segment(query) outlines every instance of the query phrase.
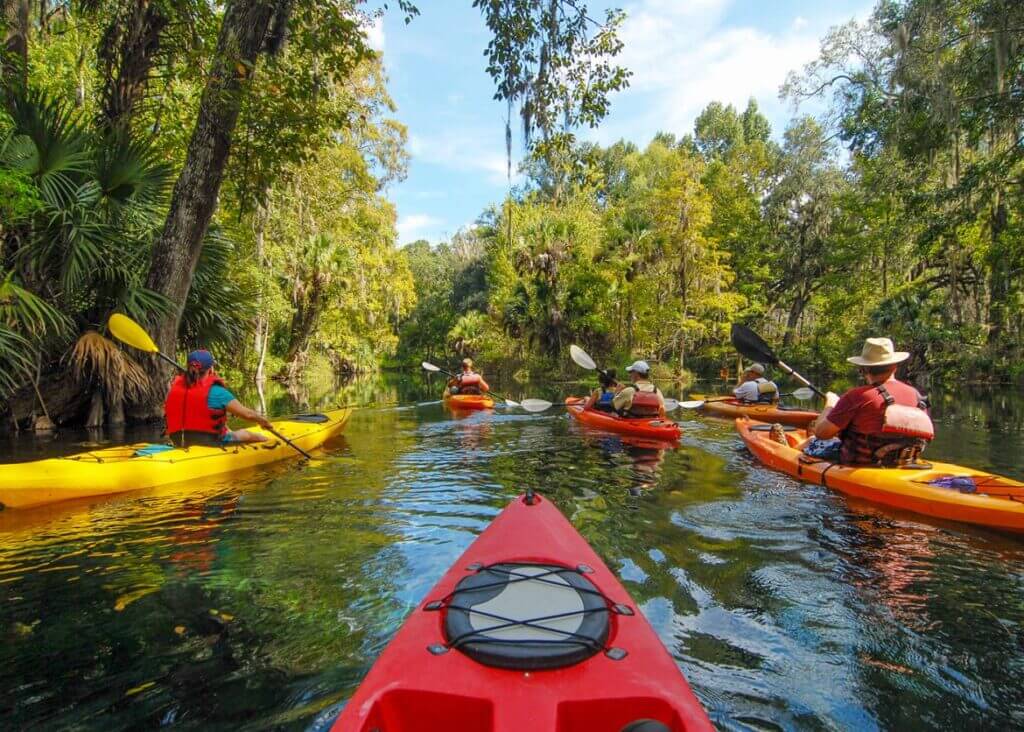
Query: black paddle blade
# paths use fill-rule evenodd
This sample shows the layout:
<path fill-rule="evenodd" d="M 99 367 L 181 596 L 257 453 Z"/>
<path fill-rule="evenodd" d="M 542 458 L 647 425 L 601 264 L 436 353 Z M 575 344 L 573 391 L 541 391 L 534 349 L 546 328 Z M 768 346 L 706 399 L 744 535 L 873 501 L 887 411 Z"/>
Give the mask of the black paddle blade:
<path fill-rule="evenodd" d="M 749 359 L 774 365 L 778 363 L 779 359 L 765 341 L 754 332 L 742 325 L 734 323 L 731 330 L 731 340 L 737 351 L 745 357 Z"/>

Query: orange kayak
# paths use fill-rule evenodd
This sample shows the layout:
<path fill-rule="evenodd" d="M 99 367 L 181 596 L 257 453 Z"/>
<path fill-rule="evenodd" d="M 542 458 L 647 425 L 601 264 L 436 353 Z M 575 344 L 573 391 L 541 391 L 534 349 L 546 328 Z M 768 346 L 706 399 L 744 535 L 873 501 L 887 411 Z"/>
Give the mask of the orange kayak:
<path fill-rule="evenodd" d="M 717 401 L 706 401 L 701 410 L 704 414 L 733 419 L 745 416 L 757 421 L 802 427 L 806 426 L 817 418 L 817 412 L 784 407 L 768 404 L 743 404 L 734 399 Z"/>
<path fill-rule="evenodd" d="M 1024 483 L 1007 478 L 953 464 L 930 462 L 931 468 L 881 468 L 846 466 L 804 455 L 800 449 L 807 439 L 806 430 L 796 429 L 786 433 L 787 445 L 769 439 L 768 425 L 753 422 L 746 418 L 737 418 L 735 427 L 751 452 L 764 464 L 806 482 L 820 484 L 854 497 L 938 518 L 970 523 L 1013 532 L 1024 532 Z"/>
<path fill-rule="evenodd" d="M 567 410 L 572 417 L 585 424 L 604 430 L 632 436 L 667 442 L 677 441 L 681 435 L 681 430 L 678 424 L 669 420 L 642 418 L 624 418 L 616 414 L 585 408 L 586 398 L 571 397 L 566 399 Z"/>
<path fill-rule="evenodd" d="M 454 410 L 481 410 L 492 409 L 495 403 L 493 399 L 486 395 L 480 395 L 460 394 L 452 395 L 445 391 L 444 397 L 444 401 L 447 406 Z"/>

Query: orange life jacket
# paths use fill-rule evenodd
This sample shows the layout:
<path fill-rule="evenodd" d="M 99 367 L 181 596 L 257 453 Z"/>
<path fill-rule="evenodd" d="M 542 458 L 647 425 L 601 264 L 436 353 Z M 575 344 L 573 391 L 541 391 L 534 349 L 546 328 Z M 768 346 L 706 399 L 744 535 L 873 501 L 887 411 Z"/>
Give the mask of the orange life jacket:
<path fill-rule="evenodd" d="M 211 372 L 189 386 L 185 375 L 179 374 L 172 382 L 165 404 L 166 431 L 173 441 L 180 446 L 190 442 L 194 444 L 214 444 L 227 432 L 227 411 L 210 409 L 208 405 L 209 392 L 214 385 L 224 385 L 222 380 Z"/>

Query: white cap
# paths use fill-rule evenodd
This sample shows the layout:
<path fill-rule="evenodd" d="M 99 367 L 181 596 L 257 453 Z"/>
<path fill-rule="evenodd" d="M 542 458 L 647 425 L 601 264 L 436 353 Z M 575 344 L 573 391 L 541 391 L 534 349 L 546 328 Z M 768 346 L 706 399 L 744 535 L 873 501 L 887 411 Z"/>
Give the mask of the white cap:
<path fill-rule="evenodd" d="M 650 374 L 650 365 L 645 360 L 637 360 L 628 367 L 626 368 L 627 372 L 635 372 L 644 375 Z"/>
<path fill-rule="evenodd" d="M 746 371 L 757 374 L 761 376 L 765 375 L 765 367 L 759 363 L 755 362 L 747 367 Z"/>

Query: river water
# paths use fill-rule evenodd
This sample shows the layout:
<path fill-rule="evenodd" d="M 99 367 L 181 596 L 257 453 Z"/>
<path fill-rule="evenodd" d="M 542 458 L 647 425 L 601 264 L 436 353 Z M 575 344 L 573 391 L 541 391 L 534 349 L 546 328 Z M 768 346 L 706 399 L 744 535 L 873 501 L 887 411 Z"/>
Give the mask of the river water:
<path fill-rule="evenodd" d="M 121 730 L 170 725 L 185 729 L 308 729 L 346 701 L 404 618 L 454 560 L 514 495 L 531 486 L 552 499 L 620 577 L 678 663 L 717 726 L 723 729 L 1004 729 L 1024 727 L 1024 540 L 852 502 L 819 486 L 802 485 L 756 465 L 728 423 L 684 413 L 684 441 L 677 450 L 640 449 L 581 430 L 559 409 L 538 415 L 503 409 L 456 419 L 435 402 L 438 384 L 404 381 L 361 386 L 341 398 L 394 404 L 355 412 L 345 434 L 309 463 L 292 462 L 251 473 L 38 511 L 0 512 L 0 728 Z M 928 455 L 1024 479 L 1024 401 L 1018 392 L 979 392 L 936 400 L 939 435 Z M 79 450 L 83 436 L 65 435 L 47 446 L 28 439 L 0 444 L 0 461 Z M 269 402 L 273 413 L 292 409 L 281 395 Z M 544 396 L 538 390 L 512 386 L 515 396 Z M 547 397 L 573 390 L 562 385 L 547 389 Z"/>

